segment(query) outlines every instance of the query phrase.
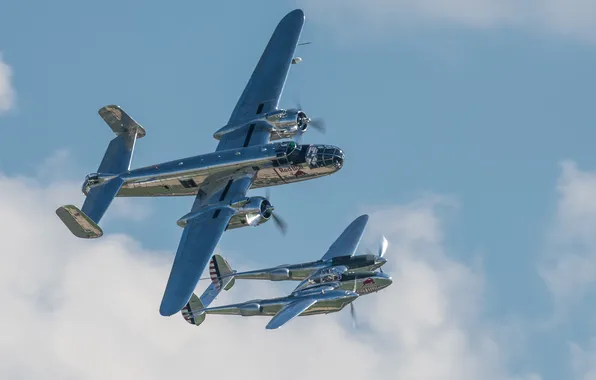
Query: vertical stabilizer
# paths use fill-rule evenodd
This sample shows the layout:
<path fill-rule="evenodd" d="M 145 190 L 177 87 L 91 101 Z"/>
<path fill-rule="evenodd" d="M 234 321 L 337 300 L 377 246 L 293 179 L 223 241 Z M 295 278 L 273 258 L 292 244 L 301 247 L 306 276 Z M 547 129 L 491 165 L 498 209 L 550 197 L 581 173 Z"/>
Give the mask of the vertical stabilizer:
<path fill-rule="evenodd" d="M 205 308 L 200 299 L 193 293 L 189 301 L 186 305 L 181 311 L 183 318 L 189 323 L 198 326 L 205 320 L 205 313 L 200 311 Z"/>

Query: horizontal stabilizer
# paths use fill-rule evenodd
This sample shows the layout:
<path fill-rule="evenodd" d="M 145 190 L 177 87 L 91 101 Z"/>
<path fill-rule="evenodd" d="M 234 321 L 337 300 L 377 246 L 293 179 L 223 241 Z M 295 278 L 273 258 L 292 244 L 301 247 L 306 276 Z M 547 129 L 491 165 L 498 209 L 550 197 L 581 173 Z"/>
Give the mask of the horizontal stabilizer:
<path fill-rule="evenodd" d="M 200 299 L 193 293 L 189 301 L 183 309 L 182 307 L 181 313 L 184 319 L 189 323 L 198 326 L 204 321 L 206 316 L 204 312 L 200 312 L 200 310 L 204 309 L 204 306 Z"/>
<path fill-rule="evenodd" d="M 67 205 L 61 207 L 56 210 L 56 213 L 61 220 L 74 235 L 80 238 L 97 238 L 103 235 L 102 229 L 89 217 L 74 205 Z"/>
<path fill-rule="evenodd" d="M 116 105 L 109 105 L 101 108 L 98 112 L 100 116 L 110 127 L 117 136 L 118 136 L 124 133 L 129 133 L 136 130 L 136 138 L 143 138 L 146 134 L 145 129 L 133 119 L 120 107 Z"/>

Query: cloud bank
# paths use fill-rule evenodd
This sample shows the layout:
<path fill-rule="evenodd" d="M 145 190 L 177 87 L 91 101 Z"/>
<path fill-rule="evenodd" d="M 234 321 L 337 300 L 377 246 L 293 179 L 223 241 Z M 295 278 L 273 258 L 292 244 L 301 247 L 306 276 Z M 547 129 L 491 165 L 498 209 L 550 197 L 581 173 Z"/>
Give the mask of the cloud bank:
<path fill-rule="evenodd" d="M 99 240 L 85 241 L 74 238 L 53 214 L 56 206 L 78 198 L 79 188 L 68 182 L 43 185 L 34 178 L 0 176 L 0 225 L 3 237 L 0 242 L 0 296 L 2 300 L 0 354 L 0 378 L 89 379 L 156 379 L 180 377 L 241 377 L 247 379 L 293 379 L 335 377 L 354 379 L 375 375 L 396 379 L 422 380 L 439 379 L 541 379 L 533 373 L 512 373 L 508 368 L 508 354 L 516 343 L 502 337 L 502 326 L 498 329 L 483 316 L 483 275 L 472 268 L 449 258 L 443 248 L 441 221 L 436 212 L 442 207 L 449 207 L 440 198 L 424 199 L 371 214 L 371 234 L 385 233 L 390 242 L 386 272 L 393 276 L 394 284 L 382 292 L 355 301 L 362 329 L 352 330 L 347 311 L 333 315 L 298 318 L 279 331 L 265 331 L 266 318 L 209 316 L 199 328 L 187 324 L 179 315 L 167 319 L 159 315 L 158 308 L 174 253 L 151 251 L 126 235 L 107 234 Z M 282 290 L 269 283 L 243 282 L 215 302 L 221 303 L 282 294 Z"/>
<path fill-rule="evenodd" d="M 557 183 L 557 191 L 559 196 L 553 229 L 549 236 L 546 259 L 541 273 L 560 308 L 566 308 L 571 303 L 581 301 L 586 294 L 595 291 L 596 282 L 596 173 L 580 170 L 574 162 L 566 161 L 561 164 L 562 171 Z"/>
<path fill-rule="evenodd" d="M 2 54 L 0 54 L 0 114 L 8 111 L 14 107 L 15 101 L 15 92 L 13 88 L 12 81 L 12 68 L 7 64 L 3 60 Z"/>
<path fill-rule="evenodd" d="M 303 0 L 298 2 L 317 15 L 318 19 L 327 22 L 345 30 L 356 28 L 361 32 L 379 32 L 407 26 L 453 26 L 477 29 L 500 28 L 513 28 L 564 36 L 590 42 L 596 42 L 596 2 L 589 0 L 420 0 Z"/>

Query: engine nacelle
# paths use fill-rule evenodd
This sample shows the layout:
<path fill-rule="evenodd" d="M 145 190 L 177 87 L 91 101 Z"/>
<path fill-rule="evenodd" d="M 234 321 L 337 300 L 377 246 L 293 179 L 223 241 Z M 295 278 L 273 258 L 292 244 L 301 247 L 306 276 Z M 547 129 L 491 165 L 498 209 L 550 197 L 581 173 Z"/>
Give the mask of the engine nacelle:
<path fill-rule="evenodd" d="M 86 196 L 92 188 L 110 180 L 117 176 L 112 174 L 96 173 L 91 173 L 86 176 L 82 186 L 82 191 Z"/>
<path fill-rule="evenodd" d="M 275 269 L 270 272 L 269 273 L 269 280 L 272 281 L 277 281 L 290 280 L 290 271 L 286 268 L 277 268 L 279 269 Z"/>
<path fill-rule="evenodd" d="M 271 135 L 270 140 L 290 138 L 299 133 L 304 133 L 308 128 L 309 119 L 305 112 L 297 109 L 293 109 L 287 110 L 281 109 L 269 113 L 265 115 L 265 119 L 270 126 L 271 124 Z"/>
<path fill-rule="evenodd" d="M 235 213 L 228 224 L 227 229 L 231 229 L 249 226 L 256 226 L 270 220 L 274 208 L 266 198 L 257 196 L 258 197 L 249 197 L 230 203 L 229 206 L 223 206 L 234 209 Z M 180 227 L 184 228 L 189 221 L 197 217 L 201 217 L 212 210 L 218 208 L 218 206 L 213 206 L 206 209 L 200 209 L 196 211 L 188 213 L 182 217 L 176 222 Z"/>
<path fill-rule="evenodd" d="M 245 316 L 251 316 L 260 315 L 262 311 L 262 308 L 260 304 L 256 303 L 251 303 L 240 306 L 239 309 L 240 315 Z"/>
<path fill-rule="evenodd" d="M 230 206 L 238 210 L 236 213 L 231 219 L 228 225 L 227 229 L 231 229 L 249 226 L 256 226 L 265 222 L 271 218 L 273 210 L 273 207 L 267 199 L 263 197 L 258 196 L 244 199 L 244 200 L 232 203 Z"/>
<path fill-rule="evenodd" d="M 271 133 L 270 140 L 276 140 L 290 138 L 298 133 L 302 133 L 306 131 L 311 120 L 302 110 L 296 109 L 281 109 L 269 112 L 261 116 L 258 116 L 254 119 L 237 124 L 232 124 L 226 125 L 214 133 L 214 138 L 218 140 L 225 135 L 248 125 L 258 123 L 263 127 L 267 128 Z"/>

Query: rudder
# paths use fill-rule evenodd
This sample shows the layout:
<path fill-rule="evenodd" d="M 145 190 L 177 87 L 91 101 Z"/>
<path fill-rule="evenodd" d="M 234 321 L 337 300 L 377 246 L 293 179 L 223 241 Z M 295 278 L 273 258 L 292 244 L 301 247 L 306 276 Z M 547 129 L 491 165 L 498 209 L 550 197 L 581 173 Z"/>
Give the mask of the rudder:
<path fill-rule="evenodd" d="M 181 311 L 183 318 L 189 323 L 198 326 L 205 320 L 205 313 L 200 311 L 205 307 L 197 295 L 193 293 L 189 301 L 186 305 Z"/>
<path fill-rule="evenodd" d="M 232 270 L 227 260 L 220 255 L 214 254 L 210 262 L 209 269 L 211 279 L 213 284 L 220 290 L 222 288 L 227 291 L 231 289 L 235 283 L 235 279 L 233 275 L 236 271 Z"/>

